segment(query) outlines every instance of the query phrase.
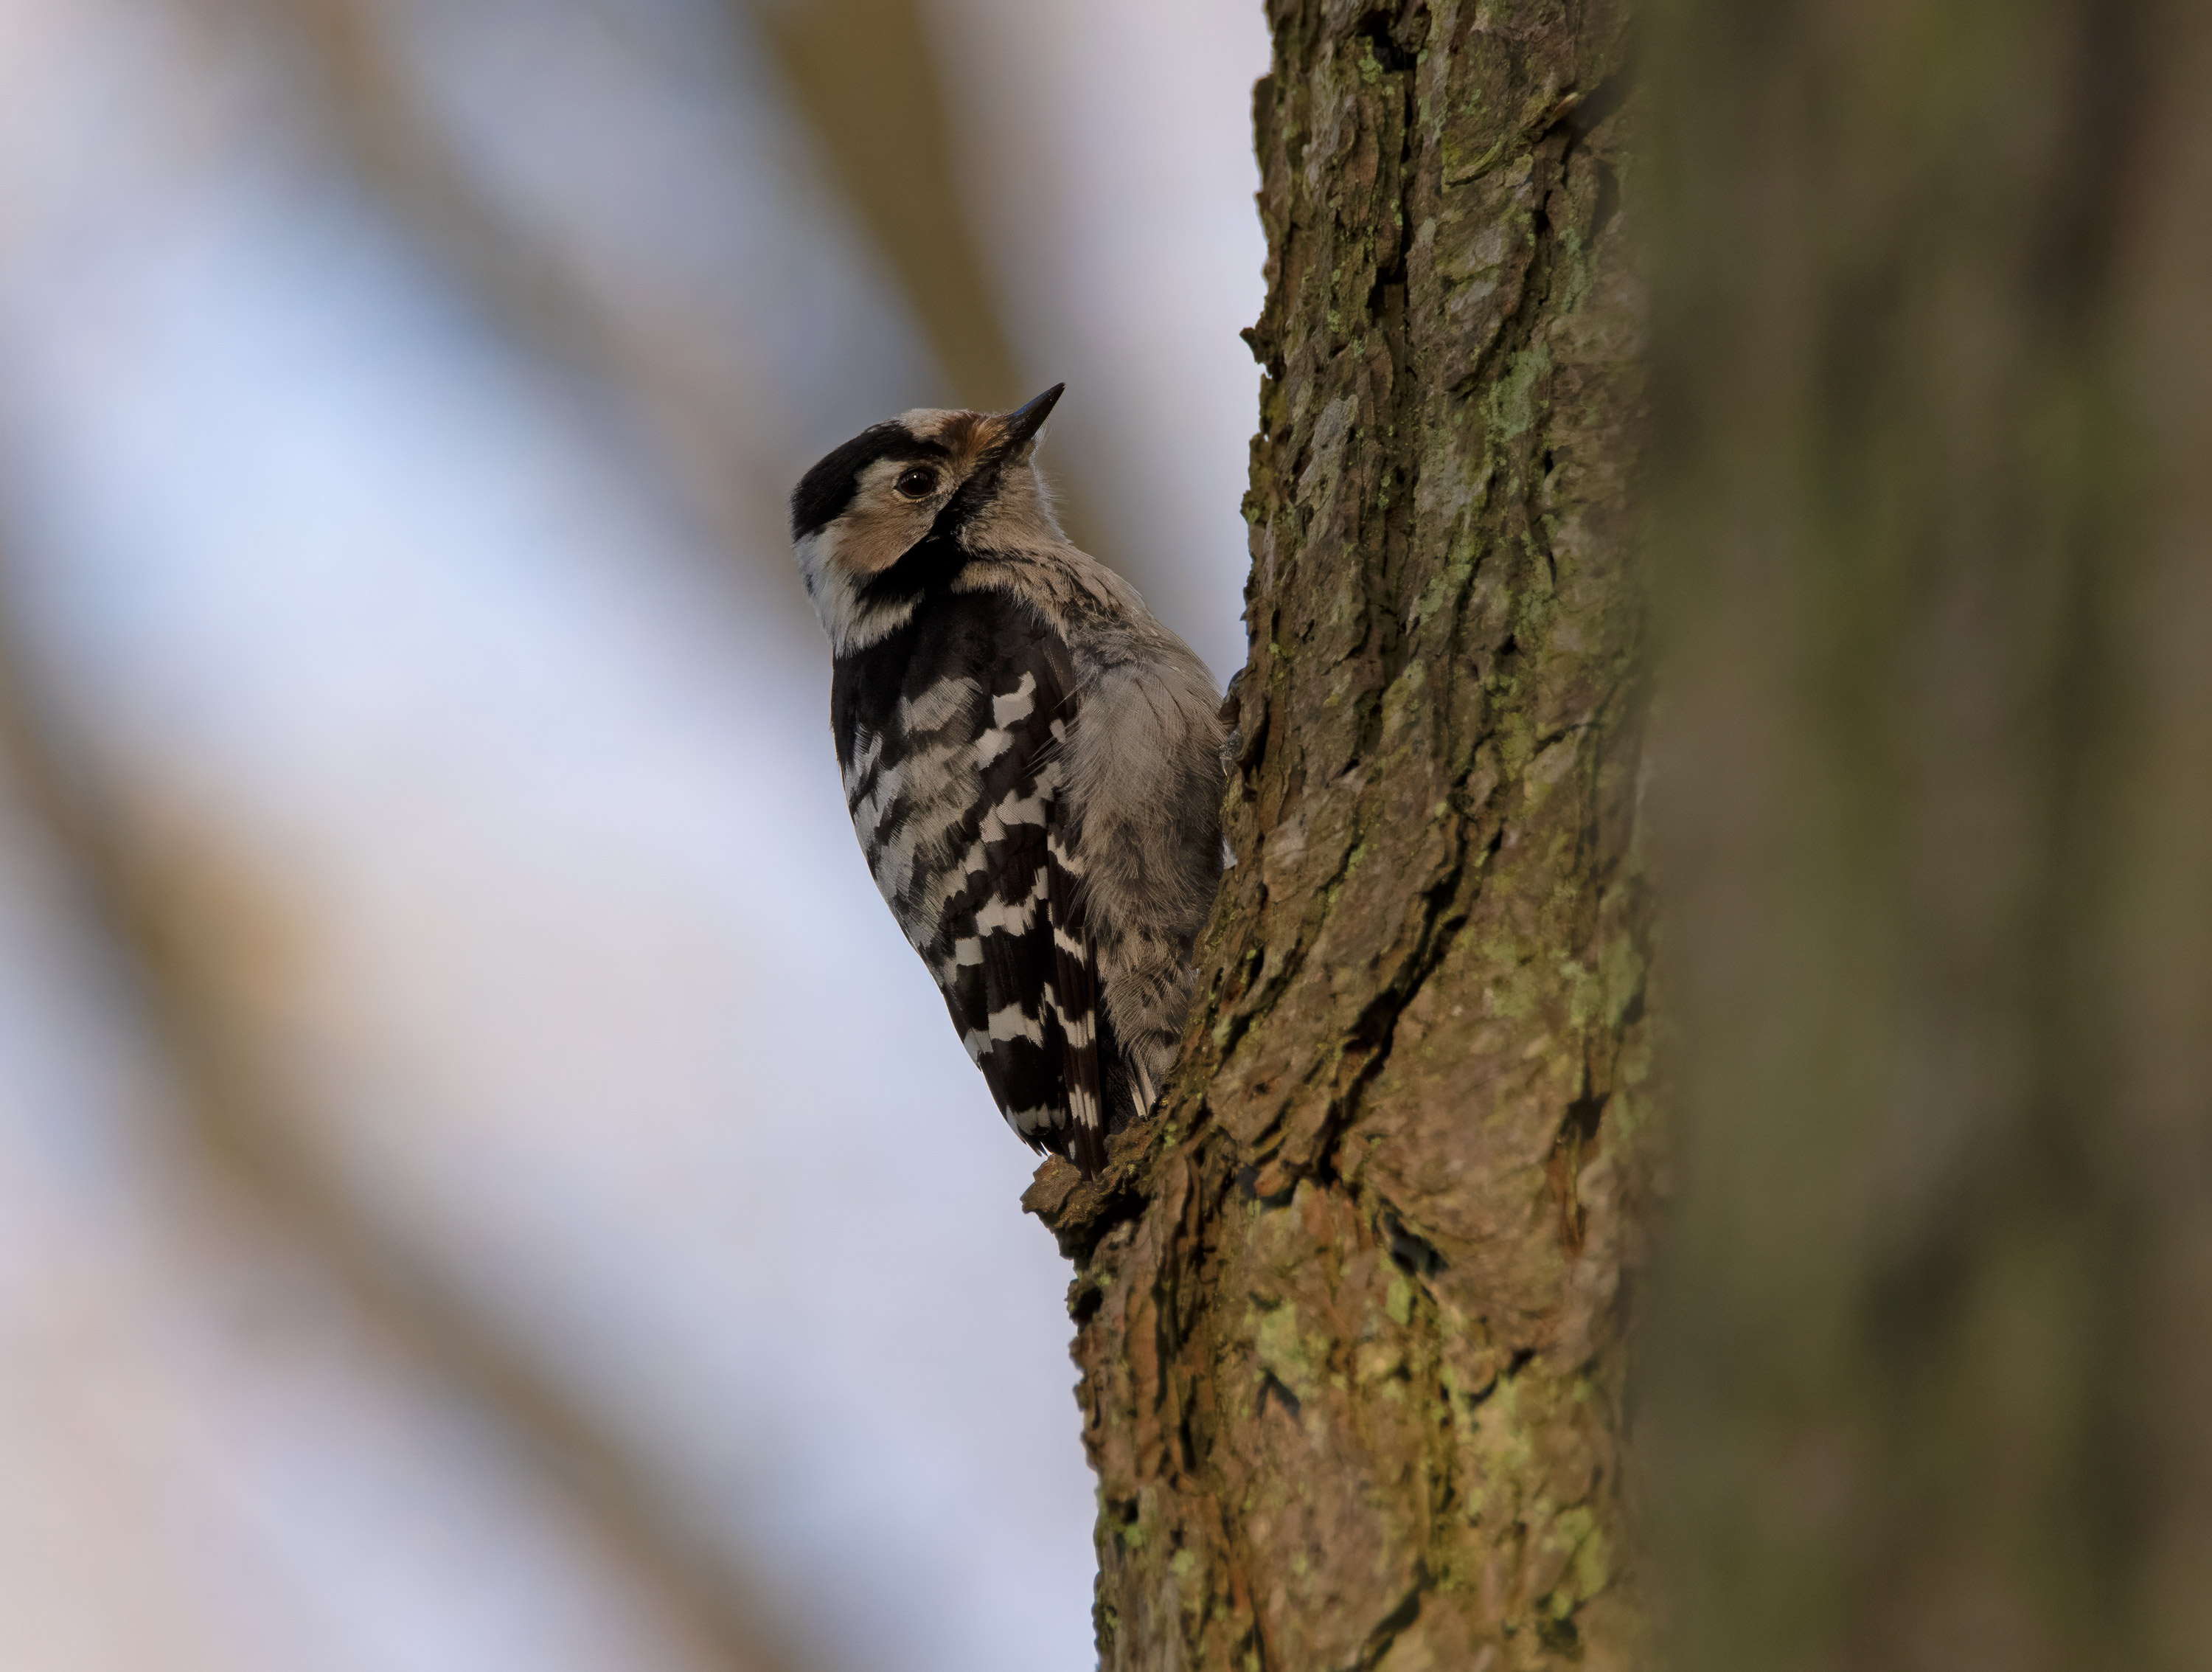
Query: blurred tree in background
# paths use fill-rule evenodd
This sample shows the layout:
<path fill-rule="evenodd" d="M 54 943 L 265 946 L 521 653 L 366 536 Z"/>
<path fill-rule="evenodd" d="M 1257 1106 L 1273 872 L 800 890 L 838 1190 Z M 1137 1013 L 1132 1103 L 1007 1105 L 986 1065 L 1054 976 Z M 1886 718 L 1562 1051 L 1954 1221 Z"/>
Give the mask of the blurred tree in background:
<path fill-rule="evenodd" d="M 1658 14 L 1662 520 L 1678 723 L 1656 776 L 1670 810 L 1668 985 L 1686 1040 L 1673 1265 L 1650 1334 L 1663 1416 L 1655 1448 L 1654 1522 L 1677 1585 L 1681 1664 L 1715 1672 L 1870 1669 L 2197 1668 L 2212 1664 L 2212 24 L 2192 0 L 1747 5 L 1668 0 Z"/>
<path fill-rule="evenodd" d="M 819 136 L 839 185 L 895 266 L 939 358 L 956 383 L 944 403 L 984 410 L 1008 410 L 1034 393 L 1018 368 L 995 303 L 994 286 L 971 234 L 942 82 L 933 59 L 924 18 L 916 0 L 816 0 L 815 3 L 766 6 L 762 21 L 813 131 Z"/>

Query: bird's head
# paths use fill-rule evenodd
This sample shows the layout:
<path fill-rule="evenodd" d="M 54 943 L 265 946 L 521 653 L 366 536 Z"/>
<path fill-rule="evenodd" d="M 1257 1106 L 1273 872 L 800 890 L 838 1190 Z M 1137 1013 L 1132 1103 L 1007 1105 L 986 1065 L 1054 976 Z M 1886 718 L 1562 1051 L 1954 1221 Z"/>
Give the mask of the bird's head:
<path fill-rule="evenodd" d="M 837 649 L 864 644 L 905 620 L 920 593 L 955 574 L 970 554 L 1058 543 L 1062 538 L 1032 459 L 1046 420 L 1066 386 L 1058 385 L 1006 414 L 918 409 L 872 427 L 831 452 L 808 471 L 792 496 L 792 538 L 811 598 Z"/>

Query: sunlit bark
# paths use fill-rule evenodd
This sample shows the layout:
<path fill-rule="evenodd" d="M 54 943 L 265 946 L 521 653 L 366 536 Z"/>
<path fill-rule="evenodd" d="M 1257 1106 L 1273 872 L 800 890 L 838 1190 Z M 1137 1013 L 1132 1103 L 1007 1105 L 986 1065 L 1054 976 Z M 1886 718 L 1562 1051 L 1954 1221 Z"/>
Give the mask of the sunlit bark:
<path fill-rule="evenodd" d="M 1164 1117 L 1127 1141 L 1097 1189 L 1048 1167 L 1030 1197 L 1073 1255 L 1087 1442 L 1101 1477 L 1099 1631 L 1107 1668 L 1485 1668 L 1625 1665 L 1642 1635 L 1625 1542 L 1622 1277 L 1636 1259 L 1651 1152 L 1643 1002 L 1646 915 L 1636 846 L 1638 621 L 1624 496 L 1637 421 L 1640 293 L 1623 252 L 1622 27 L 1608 8 L 1453 3 L 1373 9 L 1277 0 L 1274 68 L 1255 100 L 1271 291 L 1253 344 L 1267 372 L 1252 477 L 1251 661 L 1229 705 L 1243 743 L 1228 800 L 1235 865 L 1204 950 L 1202 994 Z"/>

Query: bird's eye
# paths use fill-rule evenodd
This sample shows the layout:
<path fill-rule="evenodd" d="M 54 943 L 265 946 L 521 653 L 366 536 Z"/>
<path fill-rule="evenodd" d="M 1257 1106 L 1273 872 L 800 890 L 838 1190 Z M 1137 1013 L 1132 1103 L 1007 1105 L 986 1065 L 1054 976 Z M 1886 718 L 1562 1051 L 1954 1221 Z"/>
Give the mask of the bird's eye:
<path fill-rule="evenodd" d="M 936 471 L 927 467 L 915 467 L 904 471 L 896 481 L 896 490 L 902 496 L 915 499 L 926 497 L 934 490 L 938 479 Z"/>

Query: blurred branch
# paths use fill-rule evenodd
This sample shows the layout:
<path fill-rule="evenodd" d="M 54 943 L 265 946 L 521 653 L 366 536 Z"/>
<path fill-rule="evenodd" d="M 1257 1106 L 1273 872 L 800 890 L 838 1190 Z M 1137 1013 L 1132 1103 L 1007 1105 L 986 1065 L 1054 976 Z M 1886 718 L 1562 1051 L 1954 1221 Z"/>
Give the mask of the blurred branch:
<path fill-rule="evenodd" d="M 692 498 L 738 549 L 778 548 L 788 459 L 750 441 L 760 421 L 760 388 L 696 347 L 701 330 L 740 336 L 742 319 L 675 319 L 663 301 L 594 280 L 579 259 L 471 175 L 441 116 L 429 106 L 403 51 L 406 17 L 377 0 L 244 0 L 296 39 L 341 142 L 374 189 L 539 351 L 627 394 L 642 414 Z M 794 6 L 747 0 L 734 9 L 744 33 L 762 33 L 846 204 L 898 282 L 921 333 L 951 383 L 945 402 L 1002 410 L 1036 392 L 1009 343 L 984 256 L 969 228 L 946 105 L 917 0 L 819 0 Z M 1092 524 L 1063 489 L 1062 516 L 1079 541 Z"/>
<path fill-rule="evenodd" d="M 734 0 L 773 44 L 785 78 L 849 203 L 892 267 L 961 404 L 987 411 L 1006 411 L 1052 380 L 1023 368 L 1009 344 L 984 259 L 969 225 L 942 83 L 919 0 Z M 1061 522 L 1078 546 L 1099 551 L 1099 526 L 1064 466 L 1053 470 L 1053 491 Z"/>
<path fill-rule="evenodd" d="M 589 277 L 577 254 L 545 235 L 472 174 L 406 64 L 397 31 L 406 27 L 376 0 L 216 0 L 244 9 L 297 45 L 322 111 L 353 165 L 408 226 L 541 356 L 623 395 L 644 421 L 687 496 L 734 551 L 779 551 L 785 538 L 781 508 L 788 488 L 781 462 L 750 443 L 760 392 L 721 374 L 721 362 L 697 352 L 699 331 L 717 330 L 648 296 L 626 297 Z"/>
<path fill-rule="evenodd" d="M 1031 395 L 1002 328 L 987 271 L 965 215 L 944 95 L 917 0 L 744 0 L 743 8 L 775 46 L 782 71 L 848 202 L 898 276 L 935 353 L 963 403 L 979 409 L 1005 410 Z"/>
<path fill-rule="evenodd" d="M 564 264 L 472 180 L 441 139 L 437 125 L 421 106 L 377 6 L 357 0 L 286 0 L 270 9 L 309 53 L 309 66 L 339 137 L 370 179 L 428 241 L 532 337 L 592 369 L 613 377 L 623 356 L 602 313 L 566 275 Z"/>
<path fill-rule="evenodd" d="M 0 599 L 0 745 L 31 814 L 49 828 L 58 851 L 74 871 L 84 909 L 132 974 L 144 1024 L 173 1076 L 192 1140 L 330 1268 L 363 1310 L 418 1358 L 495 1415 L 522 1450 L 715 1663 L 736 1672 L 805 1672 L 823 1663 L 783 1639 L 753 1585 L 720 1549 L 664 1503 L 649 1468 L 599 1416 L 485 1322 L 437 1270 L 390 1239 L 340 1184 L 292 1117 L 278 1077 L 222 1000 L 194 913 L 83 763 L 29 670 L 36 665 L 12 614 Z"/>
<path fill-rule="evenodd" d="M 987 264 L 970 228 L 941 78 L 937 70 L 921 0 L 734 0 L 772 43 L 789 87 L 848 202 L 894 271 L 960 403 L 981 410 L 1006 410 L 1053 379 L 1024 371 L 1007 340 Z M 1097 551 L 1102 531 L 1063 468 L 1054 477 L 1057 514 L 1076 544 Z"/>

